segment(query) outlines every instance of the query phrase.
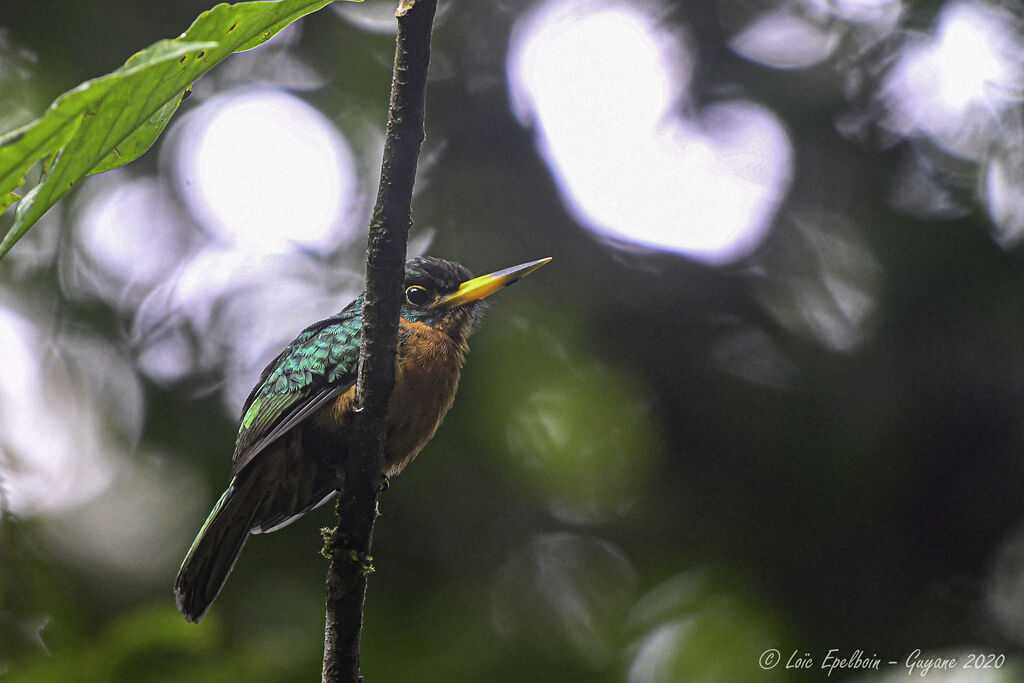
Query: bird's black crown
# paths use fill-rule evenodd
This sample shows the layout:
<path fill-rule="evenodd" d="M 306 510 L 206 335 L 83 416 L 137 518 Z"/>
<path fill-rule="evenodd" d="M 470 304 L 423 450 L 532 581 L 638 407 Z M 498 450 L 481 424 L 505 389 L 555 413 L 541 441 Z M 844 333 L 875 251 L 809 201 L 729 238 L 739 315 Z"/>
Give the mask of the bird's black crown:
<path fill-rule="evenodd" d="M 405 267 L 405 286 L 416 285 L 421 285 L 442 294 L 453 292 L 458 289 L 460 284 L 472 278 L 472 272 L 463 265 L 434 257 L 424 256 L 414 258 L 407 261 Z"/>

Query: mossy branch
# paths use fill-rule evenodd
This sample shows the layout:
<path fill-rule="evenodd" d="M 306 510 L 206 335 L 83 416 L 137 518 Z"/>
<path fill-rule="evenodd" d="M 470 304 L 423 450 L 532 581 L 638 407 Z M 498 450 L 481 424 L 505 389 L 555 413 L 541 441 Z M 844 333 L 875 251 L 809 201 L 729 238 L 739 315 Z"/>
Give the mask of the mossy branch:
<path fill-rule="evenodd" d="M 327 581 L 327 606 L 323 671 L 323 682 L 360 682 L 360 642 L 367 577 L 372 571 L 370 549 L 381 484 L 386 408 L 394 382 L 398 326 L 408 235 L 411 224 L 411 200 L 418 158 L 424 135 L 424 104 L 432 25 L 437 0 L 402 0 L 397 14 L 398 24 L 395 59 L 381 177 L 368 237 L 366 287 L 362 324 L 362 338 L 357 385 L 359 410 L 355 415 L 347 459 L 339 468 L 338 529 L 325 536 L 330 565 Z"/>

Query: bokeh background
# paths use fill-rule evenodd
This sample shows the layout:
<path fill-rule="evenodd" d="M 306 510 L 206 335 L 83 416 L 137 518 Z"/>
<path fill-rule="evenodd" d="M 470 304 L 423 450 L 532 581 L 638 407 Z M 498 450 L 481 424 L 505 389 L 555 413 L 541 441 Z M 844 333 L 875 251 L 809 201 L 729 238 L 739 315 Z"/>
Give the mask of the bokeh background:
<path fill-rule="evenodd" d="M 835 671 L 832 679 L 905 680 L 907 657 L 958 657 L 960 680 L 1011 681 L 1024 677 L 1024 59 L 1021 3 L 977 0 L 541 0 L 533 2 L 442 0 L 435 31 L 426 143 L 418 179 L 411 250 L 462 261 L 478 273 L 549 255 L 554 263 L 498 297 L 476 336 L 458 399 L 438 436 L 383 497 L 366 612 L 363 667 L 369 681 L 667 681 L 818 680 L 826 652 L 883 660 L 878 671 Z M 339 309 L 361 289 L 365 228 L 376 187 L 393 52 L 392 1 L 328 6 L 251 52 L 233 56 L 198 83 L 159 143 L 136 164 L 87 180 L 0 262 L 0 673 L 5 681 L 316 681 L 322 652 L 324 562 L 319 531 L 333 512 L 323 508 L 280 532 L 251 539 L 221 597 L 201 626 L 187 625 L 175 610 L 170 588 L 181 558 L 226 482 L 238 410 L 263 365 L 304 326 Z M 6 1 L 0 9 L 0 131 L 38 116 L 57 94 L 119 66 L 134 51 L 183 31 L 207 3 Z M 961 670 L 971 653 L 1000 655 L 986 671 Z M 758 656 L 773 647 L 784 661 L 763 671 Z M 810 672 L 784 668 L 792 654 L 815 663 Z"/>

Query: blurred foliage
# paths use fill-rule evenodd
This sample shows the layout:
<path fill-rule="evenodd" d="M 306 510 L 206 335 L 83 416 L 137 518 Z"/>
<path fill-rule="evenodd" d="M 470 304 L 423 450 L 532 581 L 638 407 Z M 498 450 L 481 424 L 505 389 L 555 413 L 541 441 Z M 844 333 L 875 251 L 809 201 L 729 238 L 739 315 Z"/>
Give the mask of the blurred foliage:
<path fill-rule="evenodd" d="M 685 42 L 689 82 L 675 105 L 707 143 L 737 132 L 714 105 L 744 97 L 779 119 L 792 147 L 792 176 L 761 244 L 723 266 L 595 237 L 569 205 L 541 139 L 511 102 L 505 59 L 532 5 L 449 1 L 439 11 L 428 100 L 428 137 L 415 200 L 416 244 L 482 272 L 548 255 L 552 266 L 497 296 L 474 338 L 458 399 L 439 434 L 382 498 L 366 614 L 362 667 L 369 681 L 594 681 L 819 680 L 822 672 L 759 668 L 760 653 L 864 652 L 901 663 L 917 648 L 927 656 L 1003 653 L 1008 662 L 986 680 L 1011 680 L 1022 666 L 1024 583 L 1020 558 L 1024 467 L 1024 268 L 1018 244 L 1020 105 L 1016 71 L 993 72 L 981 93 L 999 95 L 987 114 L 968 109 L 963 129 L 911 117 L 892 103 L 948 33 L 948 21 L 1020 27 L 1021 4 L 820 2 L 663 2 L 655 13 L 662 38 Z M 200 78 L 162 142 L 94 192 L 145 186 L 134 214 L 117 214 L 169 261 L 143 288 L 103 291 L 104 277 L 141 259 L 128 255 L 106 271 L 82 249 L 95 194 L 74 192 L 19 243 L 0 267 L 0 345 L 21 339 L 0 384 L 0 606 L 0 676 L 13 681 L 209 680 L 298 681 L 317 677 L 322 649 L 323 607 L 319 527 L 331 523 L 327 507 L 281 531 L 252 538 L 210 615 L 196 628 L 176 614 L 170 589 L 177 563 L 227 479 L 239 382 L 315 316 L 341 307 L 358 287 L 365 207 L 374 191 L 393 49 L 387 0 L 328 8 Z M 346 136 L 361 172 L 344 245 L 290 254 L 238 253 L 223 262 L 208 256 L 229 250 L 191 212 L 196 190 L 176 181 L 170 160 L 176 124 L 225 93 L 255 84 L 292 94 L 314 106 Z M 138 49 L 184 30 L 208 3 L 53 2 L 8 2 L 0 19 L 0 130 L 31 122 L 59 92 L 114 69 Z M 837 671 L 832 678 L 877 681 L 907 676 L 902 666 L 873 672 Z M 995 33 L 960 49 L 1015 51 L 1014 41 Z M 33 441 L 65 445 L 63 457 L 19 451 Z M 13 424 L 76 432 L 13 437 Z M 53 412 L 44 421 L 16 411 L 27 405 Z M 789 39 L 757 42 L 756 26 Z M 80 501 L 85 480 L 107 486 Z M 181 374 L 152 372 L 153 356 Z M 178 345 L 144 346 L 165 332 Z M 22 401 L 33 385 L 48 393 Z"/>
<path fill-rule="evenodd" d="M 12 191 L 23 184 L 29 168 L 45 159 L 41 182 L 25 194 L 16 211 L 14 225 L 0 244 L 0 259 L 36 221 L 85 176 L 110 170 L 135 160 L 153 144 L 177 109 L 181 99 L 193 82 L 231 53 L 256 48 L 292 22 L 326 4 L 331 0 L 307 2 L 288 0 L 276 3 L 222 4 L 203 14 L 179 38 L 160 41 L 132 55 L 122 67 L 104 77 L 92 79 L 59 97 L 41 118 L 0 138 L 0 209 L 5 209 L 19 198 Z"/>

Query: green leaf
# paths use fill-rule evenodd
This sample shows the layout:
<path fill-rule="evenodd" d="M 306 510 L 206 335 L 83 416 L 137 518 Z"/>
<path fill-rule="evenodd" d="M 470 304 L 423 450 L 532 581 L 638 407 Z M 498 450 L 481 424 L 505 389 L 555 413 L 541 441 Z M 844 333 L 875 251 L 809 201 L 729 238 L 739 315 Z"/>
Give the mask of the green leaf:
<path fill-rule="evenodd" d="M 0 137 L 0 210 L 13 204 L 12 191 L 24 183 L 24 176 L 33 165 L 50 157 L 52 164 L 39 184 L 22 198 L 15 214 L 14 224 L 0 244 L 1 259 L 40 217 L 87 175 L 113 169 L 137 158 L 151 146 L 165 126 L 186 91 L 196 79 L 233 52 L 253 49 L 299 18 L 330 4 L 333 0 L 282 0 L 221 4 L 201 14 L 184 34 L 175 39 L 160 41 L 130 57 L 123 66 L 109 74 L 89 81 L 58 97 L 40 119 Z"/>
<path fill-rule="evenodd" d="M 169 101 L 150 118 L 110 151 L 105 158 L 89 171 L 88 175 L 93 175 L 117 168 L 136 159 L 149 149 L 163 130 L 183 99 L 184 92 Z"/>
<path fill-rule="evenodd" d="M 0 213 L 4 212 L 10 205 L 19 200 L 19 196 L 12 192 L 7 193 L 7 194 L 0 198 Z"/>

